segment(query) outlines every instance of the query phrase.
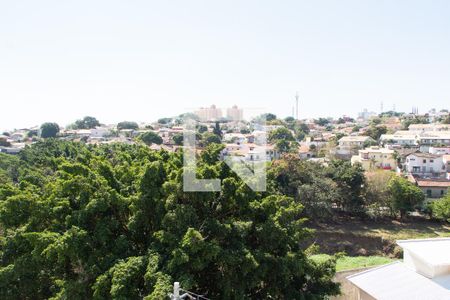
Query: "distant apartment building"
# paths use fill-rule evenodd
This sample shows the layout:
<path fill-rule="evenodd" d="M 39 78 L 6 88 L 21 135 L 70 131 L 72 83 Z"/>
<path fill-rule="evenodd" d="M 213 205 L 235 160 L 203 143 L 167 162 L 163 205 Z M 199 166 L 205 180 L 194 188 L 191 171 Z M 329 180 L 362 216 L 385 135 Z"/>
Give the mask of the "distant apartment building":
<path fill-rule="evenodd" d="M 198 117 L 200 121 L 206 122 L 211 121 L 216 121 L 222 118 L 222 110 L 214 105 L 210 106 L 212 107 L 206 108 L 200 108 L 199 110 L 195 111 L 195 113 Z"/>
<path fill-rule="evenodd" d="M 377 146 L 367 148 L 358 151 L 358 155 L 352 156 L 351 161 L 352 164 L 360 163 L 364 169 L 367 171 L 375 169 L 384 169 L 388 170 L 395 169 L 396 167 L 395 151 L 390 149 L 385 148 L 381 148 Z"/>
<path fill-rule="evenodd" d="M 243 110 L 235 105 L 230 108 L 227 109 L 227 119 L 231 121 L 242 121 L 243 119 Z"/>
<path fill-rule="evenodd" d="M 365 108 L 362 112 L 358 113 L 358 118 L 363 120 L 366 121 L 373 117 L 377 116 L 377 113 L 373 112 L 370 112 L 366 109 Z"/>

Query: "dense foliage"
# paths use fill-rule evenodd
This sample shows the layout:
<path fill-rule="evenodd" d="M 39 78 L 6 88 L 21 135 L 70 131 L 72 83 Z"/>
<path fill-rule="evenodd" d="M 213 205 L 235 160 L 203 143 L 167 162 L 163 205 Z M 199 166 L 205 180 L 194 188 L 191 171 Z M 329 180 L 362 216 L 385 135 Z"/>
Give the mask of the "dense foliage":
<path fill-rule="evenodd" d="M 148 145 L 154 144 L 158 144 L 158 145 L 163 143 L 163 139 L 156 133 L 152 131 L 148 131 L 139 135 L 139 139 Z"/>
<path fill-rule="evenodd" d="M 82 119 L 80 119 L 76 121 L 72 124 L 69 127 L 73 129 L 92 129 L 98 127 L 96 126 L 100 126 L 100 123 L 95 117 L 87 116 Z"/>
<path fill-rule="evenodd" d="M 47 122 L 48 123 L 43 123 L 40 128 L 40 136 L 43 138 L 49 138 L 56 137 L 60 130 L 59 126 L 57 123 Z"/>
<path fill-rule="evenodd" d="M 337 292 L 339 286 L 331 281 L 335 268 L 333 261 L 317 262 L 310 259 L 302 245 L 311 232 L 304 225 L 303 205 L 292 197 L 295 186 L 278 166 L 269 179 L 269 193 L 254 193 L 217 158 L 221 148 L 213 145 L 205 150 L 198 159 L 197 178 L 221 178 L 223 191 L 215 193 L 184 193 L 182 187 L 182 153 L 155 152 L 144 146 L 117 144 L 95 146 L 49 139 L 26 148 L 18 157 L 0 155 L 0 227 L 2 234 L 0 245 L 0 299 L 165 299 L 174 281 L 180 281 L 183 287 L 203 294 L 213 299 L 322 299 Z M 344 193 L 353 193 L 348 203 L 342 199 L 342 207 L 358 205 L 360 190 L 351 191 L 352 187 L 360 184 L 359 171 L 354 174 L 350 166 L 336 164 L 325 170 L 326 182 L 310 181 L 325 194 L 324 187 L 331 181 Z M 331 170 L 339 172 L 339 181 L 330 174 Z M 310 199 L 315 199 L 313 189 L 307 189 Z M 324 194 L 323 201 L 331 196 Z"/>
<path fill-rule="evenodd" d="M 136 122 L 128 121 L 122 121 L 117 124 L 117 129 L 120 130 L 126 129 L 130 130 L 135 130 L 139 128 L 139 126 Z"/>
<path fill-rule="evenodd" d="M 446 221 L 450 223 L 450 193 L 446 193 L 448 194 L 443 198 L 436 200 L 431 203 L 431 208 L 433 217 L 434 217 L 441 220 Z"/>

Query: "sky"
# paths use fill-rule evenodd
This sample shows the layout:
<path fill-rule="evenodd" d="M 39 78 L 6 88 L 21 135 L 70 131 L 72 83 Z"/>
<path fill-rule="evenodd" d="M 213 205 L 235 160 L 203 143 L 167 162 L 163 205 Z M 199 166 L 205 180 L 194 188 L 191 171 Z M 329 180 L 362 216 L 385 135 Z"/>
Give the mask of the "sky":
<path fill-rule="evenodd" d="M 291 115 L 296 91 L 300 96 L 299 118 L 305 118 L 348 115 L 353 116 L 364 109 L 379 112 L 383 101 L 384 110 L 410 111 L 414 105 L 423 113 L 431 108 L 450 108 L 450 1 L 401 1 L 360 0 L 356 1 L 289 1 L 242 0 L 104 1 L 0 1 L 0 129 L 10 129 L 38 125 L 49 120 L 64 126 L 89 114 L 107 124 L 127 120 L 147 122 L 214 104 L 220 107 L 229 107 L 235 104 L 247 110 L 263 110 L 284 117 Z"/>

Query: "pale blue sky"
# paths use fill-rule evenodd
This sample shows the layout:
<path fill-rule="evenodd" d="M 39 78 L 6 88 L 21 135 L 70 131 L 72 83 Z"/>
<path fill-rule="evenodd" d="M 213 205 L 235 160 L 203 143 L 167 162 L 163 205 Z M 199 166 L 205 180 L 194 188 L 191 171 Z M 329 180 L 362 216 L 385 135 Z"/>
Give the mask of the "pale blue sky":
<path fill-rule="evenodd" d="M 177 115 L 190 108 L 214 104 L 224 107 L 236 104 L 243 107 L 260 107 L 284 117 L 291 113 L 295 92 L 300 91 L 301 98 L 300 117 L 354 115 L 364 107 L 378 112 L 382 100 L 387 111 L 395 103 L 397 110 L 410 111 L 412 106 L 418 106 L 422 112 L 431 108 L 450 108 L 450 1 L 312 1 L 264 1 L 258 0 L 220 1 L 0 1 L 0 129 L 28 126 L 52 120 L 65 125 L 85 115 L 93 115 L 106 124 L 123 120 L 150 121 L 163 116 Z"/>

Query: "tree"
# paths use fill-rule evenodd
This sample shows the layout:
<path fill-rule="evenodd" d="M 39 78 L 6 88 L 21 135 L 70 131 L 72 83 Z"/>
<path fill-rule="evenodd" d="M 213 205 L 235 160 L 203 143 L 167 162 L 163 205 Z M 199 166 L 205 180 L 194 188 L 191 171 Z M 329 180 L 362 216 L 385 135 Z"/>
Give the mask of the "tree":
<path fill-rule="evenodd" d="M 160 124 L 165 125 L 169 124 L 172 120 L 172 118 L 161 118 L 156 121 Z"/>
<path fill-rule="evenodd" d="M 295 118 L 291 116 L 286 117 L 284 120 L 286 121 L 284 122 L 290 123 L 295 122 Z"/>
<path fill-rule="evenodd" d="M 198 124 L 197 126 L 196 124 L 197 132 L 201 134 L 208 131 L 208 127 L 207 126 L 202 124 Z"/>
<path fill-rule="evenodd" d="M 100 123 L 95 117 L 87 116 L 82 119 L 75 121 L 75 122 L 71 127 L 74 129 L 90 129 L 95 128 L 98 126 L 100 126 Z"/>
<path fill-rule="evenodd" d="M 436 218 L 450 223 L 450 193 L 446 193 L 448 194 L 443 198 L 436 200 L 431 203 L 432 215 Z"/>
<path fill-rule="evenodd" d="M 119 130 L 126 129 L 130 129 L 135 130 L 139 128 L 138 124 L 136 122 L 126 121 L 122 121 L 117 124 L 117 129 Z"/>
<path fill-rule="evenodd" d="M 269 113 L 265 113 L 256 117 L 253 121 L 257 123 L 262 123 L 269 122 L 273 121 L 277 119 L 277 116 L 275 114 Z"/>
<path fill-rule="evenodd" d="M 14 164 L 21 170 L 15 185 L 8 183 L 0 186 L 0 226 L 4 232 L 0 248 L 0 299 L 165 299 L 174 281 L 179 281 L 184 288 L 198 292 L 212 299 L 323 299 L 338 293 L 338 284 L 333 281 L 335 265 L 333 260 L 319 263 L 310 259 L 304 249 L 308 246 L 312 232 L 306 228 L 303 216 L 303 205 L 292 198 L 278 193 L 270 194 L 251 191 L 218 157 L 222 145 L 212 145 L 199 155 L 196 176 L 201 179 L 221 178 L 221 192 L 183 192 L 183 161 L 181 153 L 155 151 L 138 144 L 89 145 L 50 139 L 38 142 L 26 148 L 17 156 Z M 0 158 L 0 171 L 4 167 Z"/>
<path fill-rule="evenodd" d="M 219 122 L 216 122 L 214 127 L 213 129 L 213 133 L 218 136 L 221 137 L 222 137 L 222 133 Z"/>
<path fill-rule="evenodd" d="M 172 138 L 175 144 L 178 145 L 183 145 L 183 140 L 184 138 L 182 133 L 178 133 L 176 134 L 175 134 Z"/>
<path fill-rule="evenodd" d="M 278 140 L 294 141 L 295 140 L 292 134 L 292 132 L 285 127 L 280 127 L 274 130 L 269 133 L 269 141 L 271 142 L 275 142 Z"/>
<path fill-rule="evenodd" d="M 269 142 L 273 143 L 276 147 L 279 152 L 281 153 L 285 153 L 294 151 L 297 149 L 298 145 L 293 135 L 292 136 L 292 132 L 285 127 L 279 127 L 269 133 Z"/>
<path fill-rule="evenodd" d="M 330 123 L 330 121 L 328 119 L 324 118 L 318 118 L 320 119 L 316 119 L 315 118 L 314 123 L 320 126 L 324 126 Z"/>
<path fill-rule="evenodd" d="M 10 141 L 9 143 L 5 138 L 0 137 L 0 146 L 6 147 L 10 147 L 11 145 Z"/>
<path fill-rule="evenodd" d="M 48 123 L 43 123 L 40 128 L 40 136 L 43 138 L 49 138 L 56 137 L 60 130 L 59 126 L 57 123 L 53 123 L 47 122 Z"/>
<path fill-rule="evenodd" d="M 395 174 L 391 172 L 380 170 L 368 173 L 366 173 L 366 182 L 364 190 L 366 202 L 368 208 L 373 216 L 382 216 L 388 213 L 392 216 L 394 215 L 392 208 L 390 199 L 391 195 L 388 186 L 390 180 Z"/>
<path fill-rule="evenodd" d="M 411 124 L 428 124 L 429 122 L 427 117 L 423 116 L 413 116 L 415 117 L 411 118 L 404 119 L 402 123 L 404 131 L 405 130 L 407 130 Z"/>
<path fill-rule="evenodd" d="M 364 135 L 369 136 L 376 141 L 380 138 L 382 134 L 386 134 L 387 132 L 387 128 L 386 126 L 382 126 L 376 125 L 378 126 L 370 126 Z"/>
<path fill-rule="evenodd" d="M 425 198 L 423 192 L 416 186 L 410 182 L 406 179 L 398 176 L 395 176 L 390 180 L 388 185 L 389 191 L 391 195 L 391 206 L 394 212 L 399 212 L 401 218 L 404 218 L 407 212 L 412 211 L 421 205 Z"/>
<path fill-rule="evenodd" d="M 365 182 L 364 169 L 358 164 L 352 165 L 349 161 L 337 160 L 330 161 L 331 162 L 326 170 L 328 177 L 332 178 L 334 182 L 336 182 L 337 186 L 340 191 L 339 193 L 343 197 L 337 198 L 336 205 L 348 213 L 359 214 L 365 212 L 365 203 L 363 193 L 363 189 Z"/>
<path fill-rule="evenodd" d="M 202 145 L 205 146 L 215 143 L 216 144 L 221 144 L 221 138 L 217 135 L 213 133 L 208 132 L 204 132 L 201 139 L 202 139 Z"/>
<path fill-rule="evenodd" d="M 139 139 L 145 143 L 146 145 L 157 144 L 159 145 L 163 143 L 163 139 L 157 134 L 156 133 L 151 131 L 147 131 L 139 135 Z"/>
<path fill-rule="evenodd" d="M 441 123 L 444 124 L 450 124 L 450 114 L 447 115 L 447 116 L 442 119 Z"/>

